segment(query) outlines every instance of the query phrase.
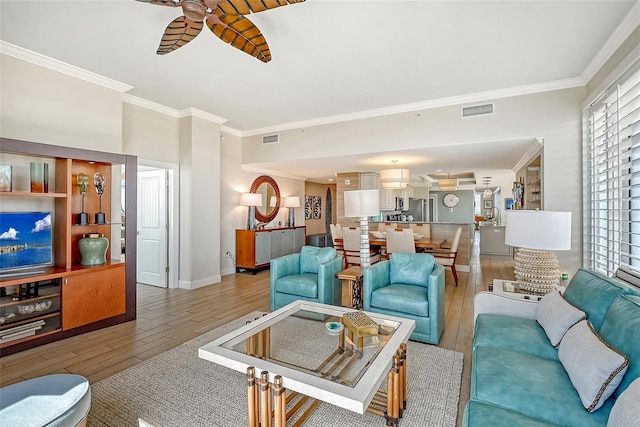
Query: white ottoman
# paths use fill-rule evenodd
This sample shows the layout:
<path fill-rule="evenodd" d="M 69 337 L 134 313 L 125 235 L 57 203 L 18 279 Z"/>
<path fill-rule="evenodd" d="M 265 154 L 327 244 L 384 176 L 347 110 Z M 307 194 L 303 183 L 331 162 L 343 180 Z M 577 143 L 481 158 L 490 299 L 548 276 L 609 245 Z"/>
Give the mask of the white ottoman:
<path fill-rule="evenodd" d="M 0 389 L 0 426 L 41 427 L 45 426 L 58 427 L 69 427 L 84 426 L 91 404 L 91 392 L 88 380 L 82 376 L 69 374 L 54 374 L 27 380 L 1 388 Z"/>

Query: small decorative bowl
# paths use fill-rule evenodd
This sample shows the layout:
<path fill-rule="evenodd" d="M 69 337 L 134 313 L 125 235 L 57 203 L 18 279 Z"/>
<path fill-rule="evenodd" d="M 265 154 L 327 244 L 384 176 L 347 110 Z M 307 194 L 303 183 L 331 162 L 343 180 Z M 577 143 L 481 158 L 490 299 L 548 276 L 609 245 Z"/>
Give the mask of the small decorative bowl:
<path fill-rule="evenodd" d="M 326 322 L 325 325 L 329 332 L 336 333 L 338 333 L 342 331 L 344 327 L 343 323 L 337 322 Z"/>
<path fill-rule="evenodd" d="M 386 239 L 386 234 L 385 232 L 377 231 L 371 231 L 371 233 L 375 238 L 380 239 Z"/>

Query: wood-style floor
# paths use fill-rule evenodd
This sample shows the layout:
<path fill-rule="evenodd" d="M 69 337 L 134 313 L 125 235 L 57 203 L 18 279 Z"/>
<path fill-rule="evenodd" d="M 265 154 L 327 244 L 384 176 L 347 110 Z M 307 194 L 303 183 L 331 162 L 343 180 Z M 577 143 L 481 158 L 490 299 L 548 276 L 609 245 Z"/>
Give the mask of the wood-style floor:
<path fill-rule="evenodd" d="M 254 276 L 246 274 L 236 274 L 224 276 L 221 283 L 191 291 L 178 289 L 164 289 L 143 285 L 138 286 L 138 318 L 134 321 L 78 336 L 0 358 L 0 386 L 8 385 L 22 380 L 53 373 L 73 373 L 85 376 L 93 383 L 169 349 L 254 310 L 269 311 L 269 271 L 263 271 Z M 473 297 L 477 292 L 486 290 L 488 284 L 493 278 L 513 279 L 513 260 L 497 257 L 479 256 L 479 241 L 476 237 L 472 253 L 470 273 L 458 272 L 460 286 L 456 287 L 450 271 L 446 271 L 446 325 L 439 347 L 455 350 L 465 354 L 459 409 L 458 425 L 462 418 L 462 411 L 469 397 L 470 388 L 471 344 L 473 332 Z"/>

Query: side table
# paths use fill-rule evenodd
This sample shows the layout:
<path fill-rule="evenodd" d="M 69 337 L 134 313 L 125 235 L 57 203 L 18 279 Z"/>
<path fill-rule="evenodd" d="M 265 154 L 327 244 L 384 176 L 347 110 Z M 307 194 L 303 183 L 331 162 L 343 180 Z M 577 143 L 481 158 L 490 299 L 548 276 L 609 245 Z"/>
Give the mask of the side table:
<path fill-rule="evenodd" d="M 349 287 L 349 292 L 350 308 L 361 310 L 363 306 L 362 297 L 362 282 L 363 274 L 361 266 L 352 266 L 336 274 L 336 277 L 342 281 L 343 285 L 347 284 Z"/>
<path fill-rule="evenodd" d="M 519 290 L 519 284 L 517 281 L 498 279 L 493 279 L 492 287 L 494 288 L 488 290 L 495 293 L 507 295 L 516 298 L 527 300 L 536 301 L 540 301 L 543 296 L 541 295 L 536 295 Z"/>

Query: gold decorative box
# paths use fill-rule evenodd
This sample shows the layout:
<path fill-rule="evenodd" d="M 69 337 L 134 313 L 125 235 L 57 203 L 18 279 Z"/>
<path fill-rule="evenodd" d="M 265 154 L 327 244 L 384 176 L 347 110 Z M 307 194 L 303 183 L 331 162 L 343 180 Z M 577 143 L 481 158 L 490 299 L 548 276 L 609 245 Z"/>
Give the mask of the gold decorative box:
<path fill-rule="evenodd" d="M 378 334 L 378 324 L 361 311 L 356 311 L 354 312 L 346 313 L 343 315 L 342 322 L 347 329 L 356 337 L 372 336 Z"/>

